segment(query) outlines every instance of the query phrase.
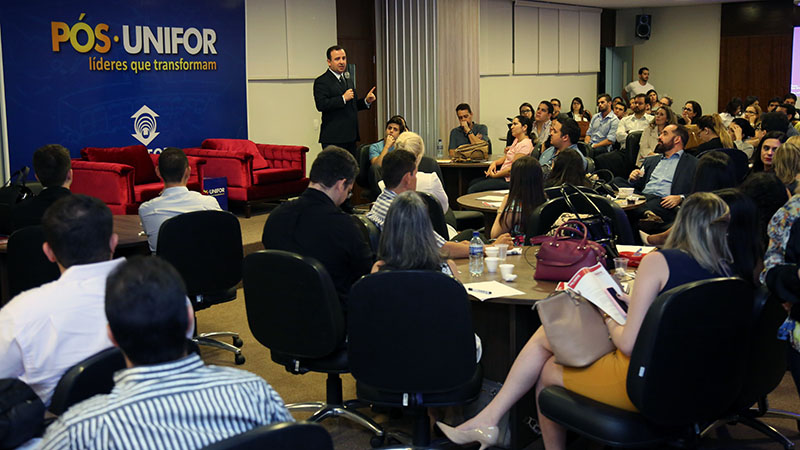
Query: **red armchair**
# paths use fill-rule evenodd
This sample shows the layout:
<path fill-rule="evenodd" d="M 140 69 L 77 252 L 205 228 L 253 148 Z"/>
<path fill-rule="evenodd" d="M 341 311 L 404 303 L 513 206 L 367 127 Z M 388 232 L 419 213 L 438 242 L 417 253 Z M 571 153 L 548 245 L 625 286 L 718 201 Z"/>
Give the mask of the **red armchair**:
<path fill-rule="evenodd" d="M 272 201 L 300 194 L 307 188 L 309 180 L 306 176 L 306 159 L 307 147 L 282 145 L 256 144 L 249 140 L 237 139 L 206 139 L 202 144 L 202 148 L 189 148 L 183 150 L 189 155 L 206 159 L 205 176 L 210 177 L 227 177 L 229 201 L 244 203 L 246 217 L 250 217 L 252 203 Z"/>
<path fill-rule="evenodd" d="M 128 147 L 110 148 L 98 148 L 88 147 L 81 150 L 81 158 L 72 160 L 73 180 L 71 187 L 72 192 L 94 196 L 105 202 L 114 214 L 137 214 L 139 205 L 145 201 L 155 198 L 163 189 L 163 183 L 156 174 L 155 169 L 159 155 L 149 154 L 145 146 L 137 145 Z M 202 192 L 205 160 L 201 158 L 188 157 L 192 173 L 188 185 L 189 189 Z"/>

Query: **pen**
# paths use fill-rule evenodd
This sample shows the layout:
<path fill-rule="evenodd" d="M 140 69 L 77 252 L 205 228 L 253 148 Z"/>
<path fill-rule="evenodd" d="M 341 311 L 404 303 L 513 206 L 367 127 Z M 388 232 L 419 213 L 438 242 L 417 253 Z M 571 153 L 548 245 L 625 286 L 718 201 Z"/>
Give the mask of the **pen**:
<path fill-rule="evenodd" d="M 493 294 L 490 291 L 478 289 L 472 288 L 468 288 L 469 291 L 475 292 L 483 294 L 489 295 Z"/>
<path fill-rule="evenodd" d="M 634 254 L 634 256 L 638 256 L 642 254 L 642 248 L 639 248 Z"/>

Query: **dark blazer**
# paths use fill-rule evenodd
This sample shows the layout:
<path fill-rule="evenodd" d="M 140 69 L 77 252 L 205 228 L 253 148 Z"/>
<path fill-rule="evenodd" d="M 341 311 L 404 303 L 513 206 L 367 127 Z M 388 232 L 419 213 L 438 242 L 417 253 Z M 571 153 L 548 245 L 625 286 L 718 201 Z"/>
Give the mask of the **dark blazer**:
<path fill-rule="evenodd" d="M 42 217 L 47 208 L 61 198 L 71 194 L 70 189 L 59 186 L 43 189 L 39 195 L 15 205 L 11 210 L 10 218 L 11 228 L 12 231 L 28 226 L 41 224 Z"/>
<path fill-rule="evenodd" d="M 369 107 L 363 99 L 359 99 L 357 95 L 345 104 L 342 97 L 345 91 L 351 88 L 355 90 L 351 80 L 345 79 L 346 87 L 342 86 L 330 69 L 314 80 L 313 87 L 314 99 L 317 110 L 322 113 L 319 143 L 348 143 L 360 141 L 357 116 L 358 111 Z"/>
<path fill-rule="evenodd" d="M 680 157 L 673 179 L 670 191 L 671 195 L 690 195 L 698 160 L 698 159 L 685 151 L 681 157 Z M 649 181 L 654 169 L 661 159 L 662 155 L 657 155 L 645 158 L 643 164 L 645 176 L 631 184 L 637 191 L 641 192 Z"/>

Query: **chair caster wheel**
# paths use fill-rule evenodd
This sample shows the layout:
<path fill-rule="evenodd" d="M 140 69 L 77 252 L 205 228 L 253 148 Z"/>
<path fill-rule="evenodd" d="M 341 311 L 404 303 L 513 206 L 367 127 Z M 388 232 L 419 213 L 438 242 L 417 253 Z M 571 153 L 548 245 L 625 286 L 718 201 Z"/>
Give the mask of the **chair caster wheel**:
<path fill-rule="evenodd" d="M 238 337 L 234 337 L 233 340 L 233 346 L 241 348 L 243 345 L 243 341 Z"/>
<path fill-rule="evenodd" d="M 377 448 L 383 446 L 385 441 L 385 436 L 379 436 L 375 435 L 377 436 L 372 436 L 370 439 L 370 444 L 372 448 Z"/>
<path fill-rule="evenodd" d="M 239 354 L 237 355 L 235 355 L 235 363 L 236 365 L 240 365 L 244 364 L 245 360 L 245 358 L 243 355 Z"/>

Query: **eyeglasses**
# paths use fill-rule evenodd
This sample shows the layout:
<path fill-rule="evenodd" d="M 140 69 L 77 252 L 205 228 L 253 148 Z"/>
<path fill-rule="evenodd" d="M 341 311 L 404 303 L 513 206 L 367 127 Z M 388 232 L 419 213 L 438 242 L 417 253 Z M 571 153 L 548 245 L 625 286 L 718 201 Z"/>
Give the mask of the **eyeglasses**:
<path fill-rule="evenodd" d="M 691 108 L 687 107 L 683 107 L 682 110 L 684 111 L 693 112 L 693 110 Z"/>
<path fill-rule="evenodd" d="M 747 110 L 746 109 L 745 114 L 756 114 L 756 111 L 752 110 Z"/>

